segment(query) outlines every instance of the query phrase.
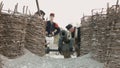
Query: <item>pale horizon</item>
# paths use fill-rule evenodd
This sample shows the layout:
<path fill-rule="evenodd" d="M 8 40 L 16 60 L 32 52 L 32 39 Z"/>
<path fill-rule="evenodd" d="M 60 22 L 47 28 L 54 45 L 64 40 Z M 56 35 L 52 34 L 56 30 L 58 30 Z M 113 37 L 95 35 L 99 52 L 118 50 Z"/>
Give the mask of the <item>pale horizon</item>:
<path fill-rule="evenodd" d="M 91 15 L 91 10 L 94 9 L 105 8 L 107 7 L 107 3 L 111 4 L 110 5 L 110 6 L 116 4 L 116 1 L 118 0 L 88 0 L 90 1 L 86 0 L 39 0 L 40 9 L 45 11 L 46 15 L 45 18 L 49 18 L 49 14 L 52 12 L 53 13 L 55 13 L 55 22 L 59 24 L 60 27 L 65 28 L 66 25 L 68 24 L 72 24 L 76 26 L 76 25 L 80 24 L 80 20 L 84 13 L 84 15 Z M 18 7 L 18 11 L 21 12 L 22 12 L 23 7 L 24 5 L 29 7 L 29 9 L 33 15 L 37 10 L 36 3 L 35 1 L 37 0 L 0 0 L 3 1 L 4 5 L 3 9 L 7 10 L 9 9 L 13 10 L 17 2 L 18 3 L 19 3 Z"/>

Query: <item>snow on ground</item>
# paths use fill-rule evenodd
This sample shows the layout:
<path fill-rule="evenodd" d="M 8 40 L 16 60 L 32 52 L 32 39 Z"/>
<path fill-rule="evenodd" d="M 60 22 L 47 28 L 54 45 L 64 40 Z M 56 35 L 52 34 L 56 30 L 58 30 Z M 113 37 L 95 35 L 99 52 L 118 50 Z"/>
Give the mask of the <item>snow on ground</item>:
<path fill-rule="evenodd" d="M 4 57 L 1 58 L 5 60 L 3 61 L 4 65 L 3 68 L 103 68 L 103 63 L 100 63 L 92 59 L 91 58 L 91 54 L 88 54 L 84 56 L 77 58 L 64 59 L 60 57 L 55 58 L 49 57 L 49 55 L 42 57 L 40 57 L 31 53 L 32 52 L 27 51 L 25 55 L 16 59 L 8 59 Z"/>
<path fill-rule="evenodd" d="M 46 54 L 47 57 L 56 58 L 63 58 L 65 57 L 58 52 L 51 52 L 48 54 Z M 71 56 L 72 58 L 76 58 L 75 53 L 72 55 Z"/>

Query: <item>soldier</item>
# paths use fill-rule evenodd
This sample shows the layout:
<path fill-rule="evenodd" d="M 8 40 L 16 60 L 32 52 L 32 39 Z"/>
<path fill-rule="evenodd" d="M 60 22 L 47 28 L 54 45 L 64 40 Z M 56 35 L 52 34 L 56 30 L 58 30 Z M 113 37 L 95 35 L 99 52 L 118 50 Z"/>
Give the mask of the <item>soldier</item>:
<path fill-rule="evenodd" d="M 46 40 L 48 44 L 49 42 L 49 45 L 51 48 L 54 42 L 54 36 L 58 35 L 60 31 L 60 29 L 57 23 L 54 22 L 55 13 L 54 15 L 54 13 L 50 13 L 50 19 L 51 20 L 47 21 L 46 26 Z"/>
<path fill-rule="evenodd" d="M 70 51 L 73 51 L 73 45 L 75 49 L 76 54 L 77 52 L 77 57 L 81 56 L 80 55 L 80 47 L 81 39 L 80 35 L 81 37 L 80 31 L 80 27 L 74 27 L 70 24 L 69 23 L 66 27 L 67 30 L 71 33 L 70 46 Z"/>
<path fill-rule="evenodd" d="M 41 17 L 42 19 L 45 20 L 44 16 L 45 16 L 45 12 L 42 10 L 36 12 L 35 14 L 36 17 Z M 40 12 L 40 15 L 39 15 L 39 12 Z M 40 16 L 41 15 L 41 16 Z"/>

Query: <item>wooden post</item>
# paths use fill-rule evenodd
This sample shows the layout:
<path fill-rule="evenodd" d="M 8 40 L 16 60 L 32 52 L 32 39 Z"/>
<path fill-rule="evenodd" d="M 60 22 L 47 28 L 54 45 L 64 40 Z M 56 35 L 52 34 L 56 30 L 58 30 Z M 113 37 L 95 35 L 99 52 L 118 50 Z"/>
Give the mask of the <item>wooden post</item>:
<path fill-rule="evenodd" d="M 4 5 L 2 1 L 0 4 L 0 13 L 1 13 L 3 6 Z"/>
<path fill-rule="evenodd" d="M 25 12 L 26 16 L 28 11 L 28 6 L 26 6 L 26 14 Z"/>
<path fill-rule="evenodd" d="M 109 3 L 107 3 L 107 16 L 109 13 Z"/>
<path fill-rule="evenodd" d="M 119 0 L 117 0 L 116 5 L 116 12 L 117 10 L 118 6 L 119 7 L 118 3 L 119 5 Z"/>
<path fill-rule="evenodd" d="M 101 11 L 101 16 L 103 14 L 104 10 L 104 8 L 102 8 Z"/>
<path fill-rule="evenodd" d="M 36 0 L 36 3 L 39 15 L 41 16 L 39 5 L 38 0 Z"/>
<path fill-rule="evenodd" d="M 117 0 L 116 5 L 120 4 L 119 3 L 119 0 Z"/>
<path fill-rule="evenodd" d="M 23 6 L 23 15 L 25 12 L 25 6 Z"/>
<path fill-rule="evenodd" d="M 29 14 L 31 17 L 31 11 L 29 9 Z"/>
<path fill-rule="evenodd" d="M 18 3 L 15 5 L 14 11 L 13 15 L 14 14 L 18 12 Z"/>

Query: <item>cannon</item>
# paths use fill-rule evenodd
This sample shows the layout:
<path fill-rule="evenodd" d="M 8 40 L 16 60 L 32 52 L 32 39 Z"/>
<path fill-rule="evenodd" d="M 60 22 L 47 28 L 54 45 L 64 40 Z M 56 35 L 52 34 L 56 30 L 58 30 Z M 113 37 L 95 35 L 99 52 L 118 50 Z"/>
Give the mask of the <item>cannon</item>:
<path fill-rule="evenodd" d="M 74 54 L 70 52 L 70 46 L 69 45 L 70 41 L 69 36 L 67 31 L 63 30 L 62 29 L 59 35 L 60 35 L 60 36 L 58 44 L 58 49 L 51 49 L 48 47 L 45 48 L 46 55 L 47 54 L 49 54 L 51 52 L 61 52 L 59 53 L 65 57 L 63 58 L 70 58 L 71 56 L 71 54 Z M 73 52 L 74 52 L 74 51 L 73 50 Z"/>
<path fill-rule="evenodd" d="M 63 30 L 60 32 L 59 44 L 58 42 L 58 48 L 60 52 L 64 57 L 65 58 L 70 58 L 72 56 L 70 55 L 74 53 L 71 53 L 70 48 L 70 39 L 69 38 L 70 36 L 67 31 Z M 74 52 L 73 50 L 72 52 Z"/>
<path fill-rule="evenodd" d="M 69 43 L 69 36 L 67 32 L 68 31 L 62 30 L 60 33 L 60 37 L 62 40 L 62 42 L 67 43 Z"/>
<path fill-rule="evenodd" d="M 58 52 L 60 50 L 56 49 L 51 49 L 48 47 L 45 48 L 45 53 L 48 54 L 51 52 Z"/>
<path fill-rule="evenodd" d="M 59 35 L 60 35 L 60 38 L 62 38 L 62 41 L 67 42 L 67 32 L 64 30 L 62 30 Z M 50 47 L 46 45 L 50 44 L 49 43 L 45 45 L 45 53 L 48 54 L 51 52 L 58 52 L 60 50 L 56 49 L 50 49 Z M 59 38 L 59 40 L 60 40 L 60 39 Z M 59 45 L 59 44 L 58 43 L 58 45 Z"/>

